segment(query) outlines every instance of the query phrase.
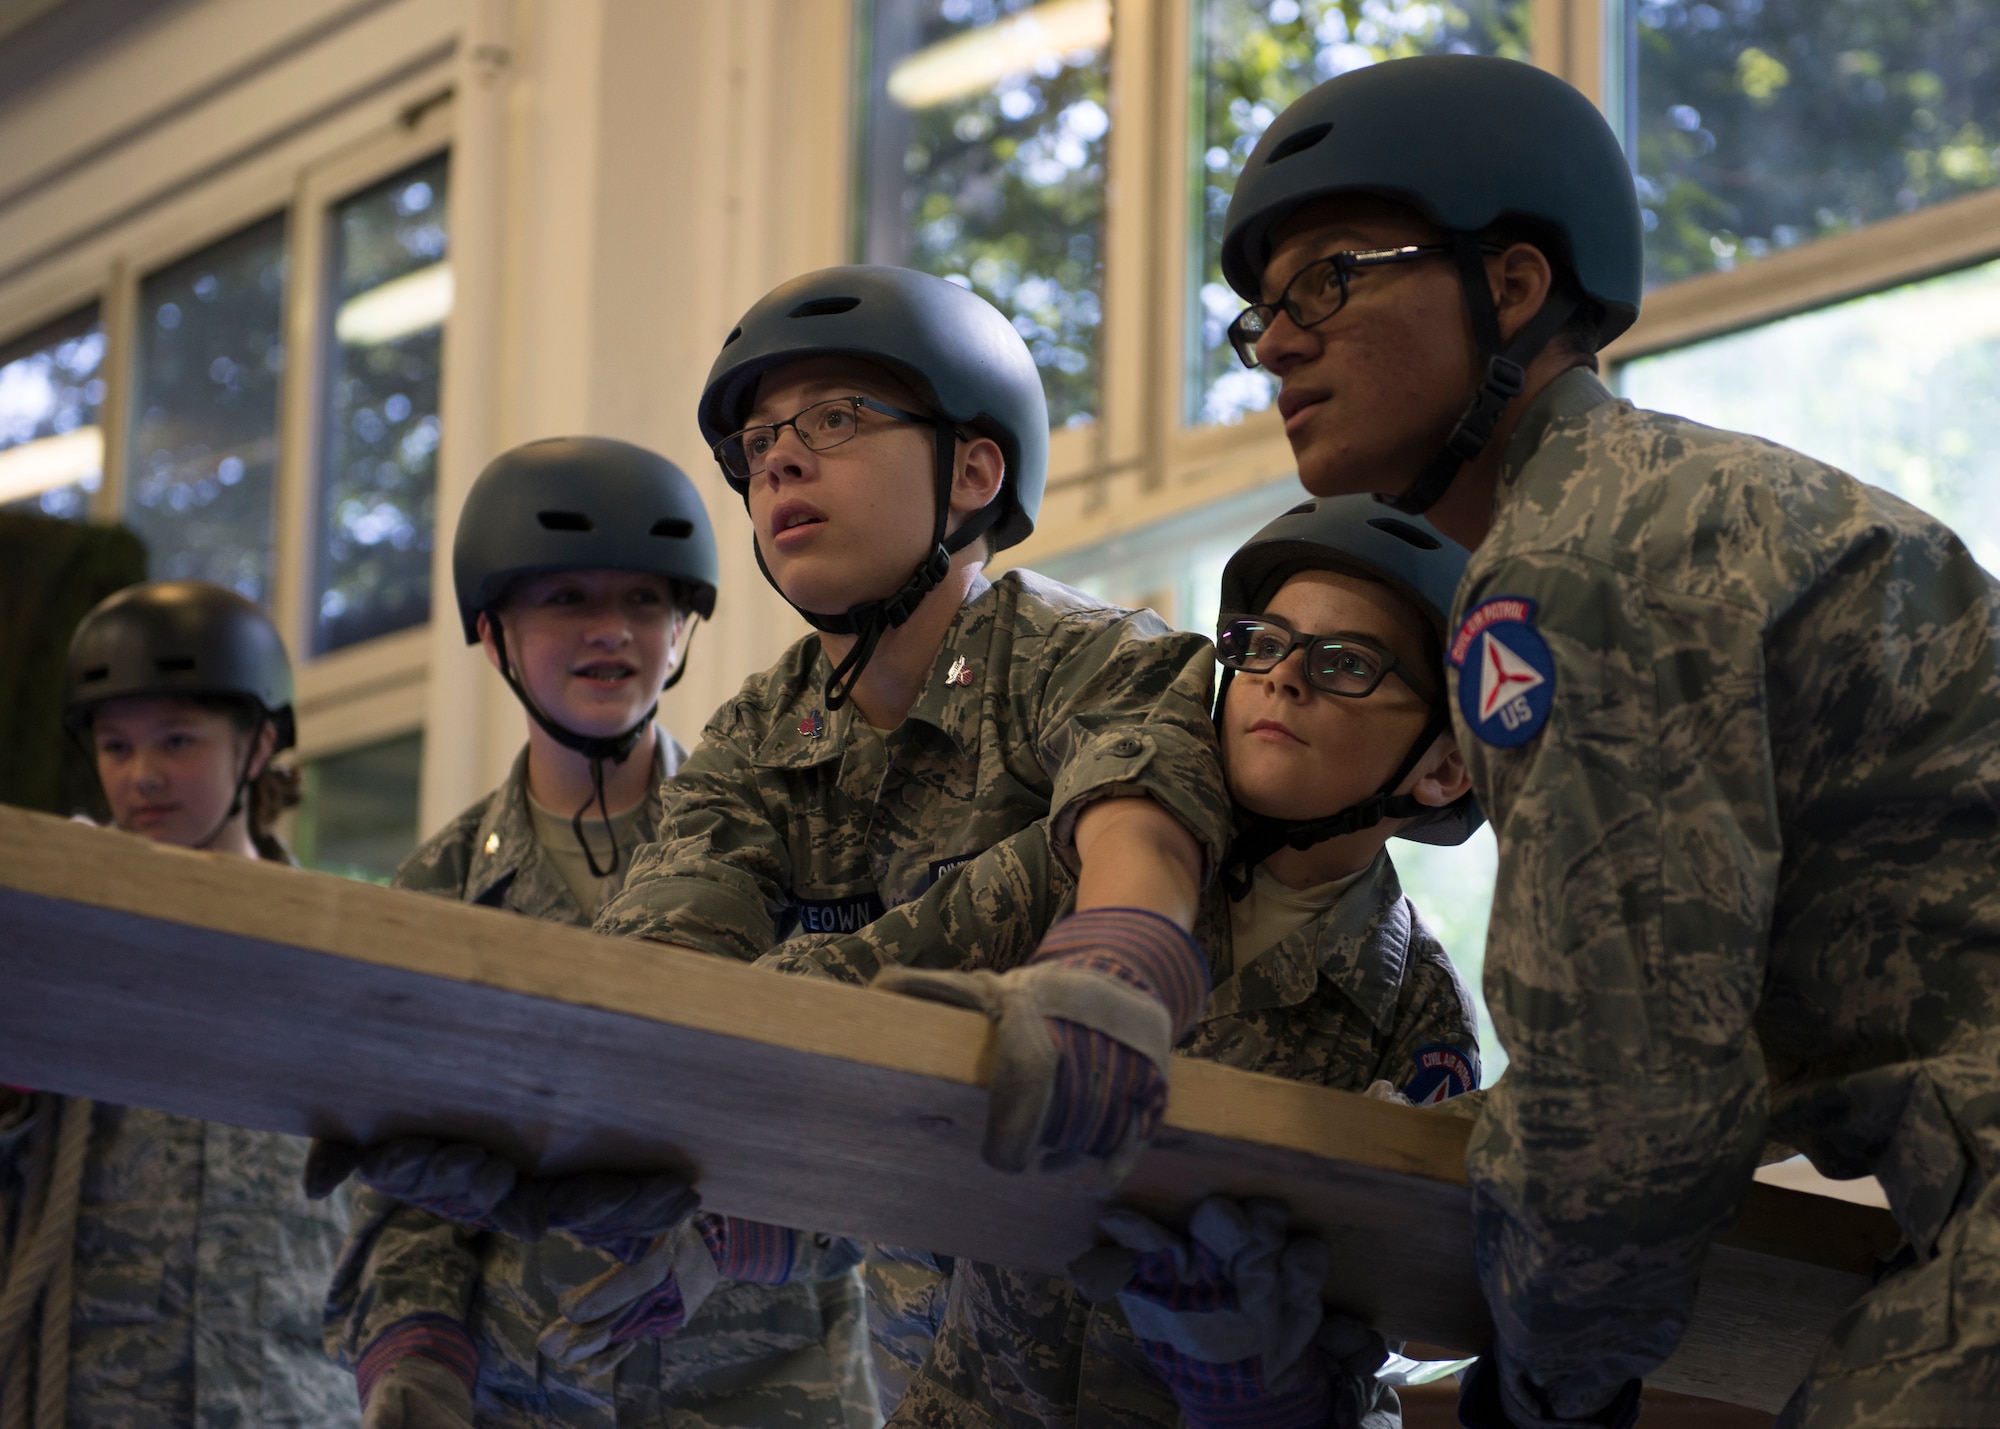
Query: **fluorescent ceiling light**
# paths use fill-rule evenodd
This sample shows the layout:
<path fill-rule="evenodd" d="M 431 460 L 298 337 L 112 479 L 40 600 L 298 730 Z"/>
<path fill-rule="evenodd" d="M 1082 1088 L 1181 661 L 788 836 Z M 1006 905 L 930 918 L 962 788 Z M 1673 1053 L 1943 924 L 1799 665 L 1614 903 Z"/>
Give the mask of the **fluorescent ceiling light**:
<path fill-rule="evenodd" d="M 440 262 L 398 277 L 354 296 L 339 306 L 334 322 L 336 336 L 344 345 L 369 346 L 388 342 L 442 324 L 453 309 L 453 278 L 449 263 Z"/>
<path fill-rule="evenodd" d="M 923 109 L 989 90 L 1002 80 L 1032 68 L 1041 57 L 1103 48 L 1111 40 L 1112 20 L 1110 0 L 1049 0 L 991 25 L 947 39 L 909 55 L 895 65 L 887 79 L 887 93 L 906 109 Z"/>
<path fill-rule="evenodd" d="M 66 433 L 40 438 L 0 451 L 0 504 L 33 497 L 50 490 L 102 475 L 104 445 L 102 429 L 94 425 L 75 429 Z"/>

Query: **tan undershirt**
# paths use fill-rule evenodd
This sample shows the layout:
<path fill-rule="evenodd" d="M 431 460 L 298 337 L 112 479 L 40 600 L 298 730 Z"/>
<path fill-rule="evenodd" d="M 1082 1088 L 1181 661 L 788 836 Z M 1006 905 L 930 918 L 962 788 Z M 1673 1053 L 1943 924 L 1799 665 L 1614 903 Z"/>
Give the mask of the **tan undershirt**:
<path fill-rule="evenodd" d="M 1298 889 L 1283 884 L 1260 866 L 1254 873 L 1252 888 L 1243 900 L 1231 903 L 1233 963 L 1238 970 L 1330 909 L 1363 875 L 1366 869 L 1326 883 Z"/>
<path fill-rule="evenodd" d="M 583 849 L 575 837 L 571 816 L 546 809 L 528 792 L 526 798 L 537 842 L 554 863 L 559 874 L 588 919 L 593 919 L 605 901 L 617 890 L 636 843 L 638 825 L 644 802 L 610 818 L 610 834 L 615 834 L 620 857 L 619 869 L 610 877 L 593 877 Z M 594 810 L 583 819 L 583 829 L 601 868 L 610 858 L 611 840 L 604 821 Z"/>

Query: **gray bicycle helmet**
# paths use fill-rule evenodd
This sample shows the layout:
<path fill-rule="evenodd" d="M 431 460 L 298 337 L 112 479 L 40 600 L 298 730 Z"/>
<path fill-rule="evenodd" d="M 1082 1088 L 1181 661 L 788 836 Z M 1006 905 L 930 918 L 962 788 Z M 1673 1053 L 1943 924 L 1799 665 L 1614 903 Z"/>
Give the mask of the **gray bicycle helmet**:
<path fill-rule="evenodd" d="M 968 289 L 923 272 L 874 264 L 821 269 L 783 283 L 754 304 L 724 341 L 701 396 L 697 417 L 705 439 L 714 447 L 745 426 L 761 376 L 782 364 L 837 353 L 876 361 L 911 384 L 937 417 L 934 469 L 936 492 L 932 552 L 895 595 L 836 614 L 799 610 L 817 629 L 859 637 L 827 686 L 829 708 L 842 703 L 885 629 L 900 625 L 945 574 L 951 555 L 985 534 L 997 552 L 1031 534 L 1046 485 L 1049 437 L 1045 393 L 1027 346 L 1006 316 Z M 1006 460 L 1005 482 L 993 504 L 946 535 L 956 436 L 963 427 L 995 439 Z M 747 501 L 748 486 L 730 478 Z"/>
<path fill-rule="evenodd" d="M 277 751 L 295 744 L 293 675 L 284 645 L 271 621 L 258 606 L 227 588 L 199 581 L 162 581 L 132 586 L 112 594 L 85 616 L 71 640 L 65 667 L 63 701 L 65 723 L 78 735 L 87 727 L 93 710 L 107 700 L 133 696 L 237 697 L 252 703 L 277 730 Z"/>
<path fill-rule="evenodd" d="M 1520 224 L 1575 281 L 1596 312 L 1601 343 L 1610 341 L 1637 319 L 1642 295 L 1642 229 L 1632 173 L 1618 140 L 1594 104 L 1561 79 L 1526 63 L 1484 56 L 1442 55 L 1395 60 L 1348 72 L 1320 85 L 1293 103 L 1263 133 L 1243 169 L 1226 214 L 1221 260 L 1224 277 L 1244 300 L 1259 303 L 1274 230 L 1303 205 L 1342 193 L 1372 193 L 1405 202 L 1444 229 L 1451 241 L 1485 368 L 1484 379 L 1447 445 L 1408 491 L 1388 503 L 1413 513 L 1429 509 L 1465 462 L 1482 451 L 1502 410 L 1520 390 L 1526 366 L 1575 310 L 1554 298 L 1503 347 L 1477 236 L 1497 224 Z"/>
<path fill-rule="evenodd" d="M 1329 569 L 1387 584 L 1427 618 L 1442 650 L 1454 595 L 1470 554 L 1423 519 L 1391 515 L 1368 496 L 1306 500 L 1266 525 L 1228 559 L 1221 580 L 1222 619 L 1260 613 L 1286 580 L 1303 571 Z M 1394 793 L 1450 724 L 1444 669 L 1440 664 L 1430 717 L 1396 770 L 1374 795 L 1354 806 L 1311 820 L 1282 820 L 1237 808 L 1237 830 L 1223 873 L 1233 897 L 1247 893 L 1254 868 L 1282 846 L 1303 849 L 1391 818 L 1409 819 L 1397 836 L 1428 844 L 1455 846 L 1470 837 L 1483 818 L 1472 793 L 1440 809 Z M 1234 670 L 1224 668 L 1214 709 L 1218 723 Z"/>
<path fill-rule="evenodd" d="M 518 576 L 558 570 L 604 569 L 648 573 L 674 580 L 690 607 L 704 617 L 712 616 L 719 577 L 717 546 L 705 507 L 691 479 L 667 458 L 630 443 L 599 437 L 564 437 L 526 443 L 494 458 L 476 480 L 459 515 L 453 546 L 454 587 L 467 643 L 477 643 L 477 617 L 503 599 L 509 584 Z"/>

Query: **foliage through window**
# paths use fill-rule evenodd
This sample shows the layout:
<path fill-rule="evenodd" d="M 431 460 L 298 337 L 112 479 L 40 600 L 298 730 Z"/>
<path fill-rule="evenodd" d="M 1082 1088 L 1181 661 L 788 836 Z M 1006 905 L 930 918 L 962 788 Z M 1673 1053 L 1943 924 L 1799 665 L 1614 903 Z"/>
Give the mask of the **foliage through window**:
<path fill-rule="evenodd" d="M 1617 377 L 1623 394 L 1639 404 L 1728 429 L 1747 431 L 1798 449 L 1898 494 L 1954 528 L 1989 572 L 2000 569 L 2000 317 L 2000 261 L 1882 292 L 1624 365 Z"/>
<path fill-rule="evenodd" d="M 0 348 L 0 507 L 72 520 L 87 518 L 92 497 L 101 485 L 104 450 L 99 415 L 106 391 L 104 376 L 105 333 L 95 304 Z"/>
<path fill-rule="evenodd" d="M 1983 0 L 1630 0 L 1636 58 L 1636 166 L 1647 234 L 1647 282 L 1656 285 L 1735 266 L 1768 253 L 1994 185 L 2000 178 L 2000 6 Z"/>
<path fill-rule="evenodd" d="M 278 215 L 144 278 L 139 293 L 133 420 L 124 497 L 126 523 L 147 543 L 154 579 L 206 579 L 260 602 L 269 600 L 274 533 L 273 498 L 280 382 L 285 360 L 282 329 L 287 268 L 285 219 Z"/>
<path fill-rule="evenodd" d="M 302 798 L 292 829 L 293 852 L 305 867 L 371 882 L 387 884 L 401 860 L 416 846 L 418 830 L 418 797 L 424 736 L 412 733 L 306 762 L 302 767 Z"/>
<path fill-rule="evenodd" d="M 863 88 L 856 249 L 863 261 L 917 268 L 966 285 L 1010 316 L 1041 369 L 1053 427 L 1075 426 L 1093 418 L 1099 401 L 1111 0 L 876 0 L 860 6 L 858 36 Z"/>
<path fill-rule="evenodd" d="M 439 155 L 338 204 L 331 213 L 329 254 L 332 312 L 319 477 L 317 567 L 313 598 L 313 650 L 322 654 L 429 619 L 442 326 L 453 301 L 448 260 L 447 158 Z"/>
<path fill-rule="evenodd" d="M 1327 79 L 1382 60 L 1434 53 L 1496 54 L 1525 61 L 1529 56 L 1528 0 L 1199 0 L 1195 8 L 1192 202 L 1192 270 L 1188 307 L 1186 419 L 1191 423 L 1231 422 L 1270 405 L 1274 389 L 1266 374 L 1244 368 L 1226 342 L 1226 329 L 1244 304 L 1221 278 L 1220 251 L 1223 219 L 1237 177 L 1262 132 L 1288 104 Z"/>

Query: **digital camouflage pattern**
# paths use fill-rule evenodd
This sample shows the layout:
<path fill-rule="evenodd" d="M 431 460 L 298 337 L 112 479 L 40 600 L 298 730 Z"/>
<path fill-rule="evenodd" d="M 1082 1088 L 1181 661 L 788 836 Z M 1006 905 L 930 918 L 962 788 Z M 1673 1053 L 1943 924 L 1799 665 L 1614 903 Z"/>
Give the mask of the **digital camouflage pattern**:
<path fill-rule="evenodd" d="M 308 1202 L 299 1189 L 307 1141 L 99 1102 L 93 1112 L 74 1240 L 74 1299 L 71 1321 L 67 1422 L 97 1429 L 318 1429 L 359 1423 L 351 1379 L 326 1359 L 319 1339 L 319 1308 L 346 1227 L 345 1197 Z M 27 1121 L 0 1135 L 0 1252 L 11 1252 L 30 1137 Z M 36 1096 L 33 1117 L 54 1116 L 59 1098 Z"/>
<path fill-rule="evenodd" d="M 1115 609 L 1028 571 L 1016 570 L 974 588 L 942 642 L 924 689 L 903 724 L 882 735 L 850 704 L 828 713 L 821 695 L 829 669 L 817 636 L 807 636 L 717 713 L 682 773 L 665 788 L 668 839 L 640 850 L 624 890 L 597 919 L 598 931 L 656 939 L 747 960 L 767 954 L 782 934 L 852 931 L 925 892 L 940 876 L 1038 821 L 1049 820 L 1050 866 L 1072 867 L 1075 816 L 1096 796 L 1147 793 L 1180 819 L 1199 841 L 1212 870 L 1227 842 L 1231 820 L 1208 710 L 1213 664 L 1205 639 L 1168 629 L 1154 614 Z M 883 1403 L 896 1403 L 909 1367 L 935 1335 L 939 1278 L 915 1252 L 877 1251 L 867 1267 Z M 979 966 L 978 939 L 953 939 L 905 949 L 912 965 L 947 968 Z M 970 898 L 1006 901 L 1016 893 L 996 864 L 984 861 L 958 881 Z M 1025 962 L 1032 937 L 1010 956 Z"/>
<path fill-rule="evenodd" d="M 1509 444 L 1493 529 L 1466 571 L 1453 621 L 1497 596 L 1527 599 L 1553 665 L 1547 724 L 1518 748 L 1495 747 L 1456 709 L 1457 734 L 1500 845 L 1484 990 L 1511 1066 L 1487 1096 L 1469 1151 L 1482 1279 L 1493 1312 L 1508 1411 L 1524 1424 L 1584 1417 L 1668 1356 L 1685 1327 L 1708 1240 L 1734 1219 L 1767 1138 L 1802 1149 L 1827 1176 L 1880 1178 L 1910 1252 L 1838 1325 L 1784 1422 L 1817 1426 L 2000 1425 L 2000 793 L 2000 590 L 1947 529 L 1894 497 L 1790 450 L 1617 402 L 1587 371 L 1571 371 L 1543 392 Z"/>
<path fill-rule="evenodd" d="M 1074 818 L 1092 798 L 1114 793 L 1149 794 L 1193 832 L 1213 868 L 1228 838 L 1231 822 L 1207 707 L 1214 665 L 1204 638 L 1170 630 L 1153 614 L 1115 609 L 1030 572 L 1015 569 L 991 584 L 980 581 L 948 630 L 917 702 L 897 729 L 878 735 L 851 704 L 826 712 L 821 691 L 830 669 L 816 635 L 808 635 L 717 712 L 681 773 L 665 790 L 667 839 L 639 849 L 624 890 L 599 914 L 598 931 L 649 938 L 752 961 L 790 932 L 851 931 L 927 890 L 938 874 L 1043 818 L 1053 817 L 1058 856 L 1070 863 Z M 961 966 L 957 952 L 941 947 L 926 966 Z"/>
<path fill-rule="evenodd" d="M 556 1297 L 616 1266 L 614 1258 L 557 1233 L 533 1244 L 461 1227 L 367 1189 L 355 1190 L 355 1221 L 326 1305 L 326 1346 L 350 1371 L 366 1347 L 391 1324 L 416 1313 L 441 1313 L 464 1324 L 480 1355 L 474 1409 L 478 1424 L 520 1429 L 609 1429 L 615 1425 L 668 1425 L 680 1429 L 870 1429 L 879 1423 L 855 1244 L 802 1235 L 792 1282 L 781 1286 L 724 1283 L 675 1336 L 641 1342 L 614 1368 L 594 1373 L 557 1366 L 538 1355 L 537 1336 L 561 1315 Z M 581 908 L 536 838 L 526 798 L 525 750 L 505 783 L 408 857 L 395 878 L 399 886 L 572 925 L 585 922 Z M 655 836 L 663 809 L 659 793 L 686 755 L 665 736 L 655 762 L 659 778 L 642 809 L 641 836 Z M 699 1235 L 691 1220 L 674 1233 Z"/>
<path fill-rule="evenodd" d="M 1441 1044 L 1460 1049 L 1476 1080 L 1479 1058 L 1469 997 L 1444 952 L 1403 893 L 1386 852 L 1325 913 L 1240 966 L 1233 953 L 1228 902 L 1218 887 L 1207 896 L 1196 933 L 1214 961 L 1216 984 L 1203 1017 L 1177 1052 L 1248 1070 L 1358 1092 L 1377 1079 L 1404 1085 L 1418 1072 L 1418 1051 Z M 982 1429 L 1078 1424 L 1177 1425 L 1180 1413 L 1114 1301 L 1092 1306 L 1066 1281 L 961 1261 L 953 1266 L 939 1334 L 890 1424 Z M 1051 851 L 1048 824 L 1034 826 L 944 877 L 918 901 L 895 909 L 859 934 L 794 938 L 763 961 L 783 971 L 864 982 L 887 963 L 934 956 L 940 946 L 964 949 L 966 966 L 1011 967 L 1027 959 L 1046 927 L 1074 901 L 1075 877 Z M 1370 1422 L 1398 1411 L 1393 1390 L 1370 1386 Z"/>

